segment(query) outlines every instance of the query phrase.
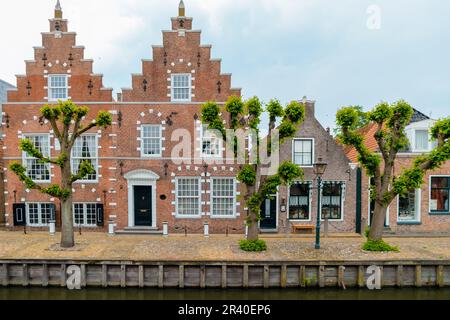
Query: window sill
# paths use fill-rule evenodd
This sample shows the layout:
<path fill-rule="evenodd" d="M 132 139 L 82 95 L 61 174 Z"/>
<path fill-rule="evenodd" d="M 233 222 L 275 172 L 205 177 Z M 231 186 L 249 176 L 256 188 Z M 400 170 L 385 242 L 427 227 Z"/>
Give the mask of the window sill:
<path fill-rule="evenodd" d="M 210 219 L 226 219 L 230 220 L 238 218 L 237 217 L 236 215 L 228 216 L 223 216 L 215 215 L 217 216 L 212 215 L 208 217 L 210 217 Z"/>
<path fill-rule="evenodd" d="M 93 181 L 95 180 L 82 181 L 84 180 L 78 180 L 73 183 L 75 184 L 99 184 L 99 181 L 97 180 Z"/>
<path fill-rule="evenodd" d="M 162 157 L 162 154 L 153 155 L 149 155 L 141 154 L 141 158 L 148 159 L 158 159 Z"/>
<path fill-rule="evenodd" d="M 446 215 L 450 216 L 450 212 L 429 212 L 429 215 L 441 216 L 445 216 Z"/>
<path fill-rule="evenodd" d="M 196 216 L 182 215 L 176 215 L 175 218 L 178 219 L 200 219 L 203 217 L 200 215 Z"/>
<path fill-rule="evenodd" d="M 301 222 L 310 222 L 313 220 L 309 219 L 289 219 L 290 222 L 298 222 L 296 223 Z"/>
<path fill-rule="evenodd" d="M 397 221 L 397 225 L 401 226 L 402 225 L 420 225 L 423 223 L 419 221 Z"/>

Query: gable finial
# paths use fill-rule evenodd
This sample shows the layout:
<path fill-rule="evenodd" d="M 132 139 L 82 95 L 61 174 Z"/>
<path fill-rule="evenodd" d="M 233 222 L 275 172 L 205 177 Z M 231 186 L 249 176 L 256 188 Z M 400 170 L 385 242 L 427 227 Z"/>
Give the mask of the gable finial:
<path fill-rule="evenodd" d="M 57 0 L 57 2 L 55 8 L 55 19 L 62 19 L 63 14 L 62 12 L 61 3 L 60 5 L 60 0 Z"/>
<path fill-rule="evenodd" d="M 183 0 L 181 0 L 179 4 L 179 12 L 178 16 L 180 17 L 184 17 L 185 15 L 185 6 Z"/>

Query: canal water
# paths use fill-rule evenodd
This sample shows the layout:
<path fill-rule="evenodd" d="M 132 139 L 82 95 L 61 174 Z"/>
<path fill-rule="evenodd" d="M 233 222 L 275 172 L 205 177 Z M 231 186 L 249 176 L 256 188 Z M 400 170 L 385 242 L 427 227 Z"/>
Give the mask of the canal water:
<path fill-rule="evenodd" d="M 197 289 L 114 289 L 90 288 L 77 291 L 72 291 L 61 288 L 33 288 L 9 287 L 0 289 L 0 300 L 405 300 L 450 300 L 450 288 L 439 289 L 433 288 L 391 288 L 375 291 L 351 289 L 346 290 L 338 289 L 277 289 L 233 290 L 209 289 L 205 290 Z"/>

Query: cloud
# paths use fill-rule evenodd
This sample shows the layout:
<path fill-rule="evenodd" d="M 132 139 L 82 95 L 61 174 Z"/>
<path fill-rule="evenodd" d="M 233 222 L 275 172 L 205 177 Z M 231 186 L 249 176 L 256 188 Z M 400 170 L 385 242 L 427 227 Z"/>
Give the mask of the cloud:
<path fill-rule="evenodd" d="M 194 29 L 202 29 L 202 43 L 213 44 L 213 57 L 223 58 L 223 72 L 233 72 L 233 86 L 243 87 L 244 96 L 258 95 L 266 101 L 274 96 L 285 102 L 306 96 L 317 101 L 317 115 L 325 126 L 332 126 L 334 114 L 339 106 L 357 104 L 369 108 L 382 99 L 389 100 L 404 98 L 426 113 L 438 117 L 448 115 L 450 100 L 450 42 L 450 22 L 446 14 L 450 8 L 450 4 L 437 0 L 422 1 L 418 0 L 276 0 L 185 0 L 187 15 L 194 17 Z M 141 58 L 152 58 L 151 45 L 162 43 L 161 30 L 170 28 L 170 17 L 177 15 L 178 0 L 62 0 L 64 15 L 70 22 L 70 29 L 78 33 L 78 44 L 86 46 L 86 57 L 95 59 L 94 70 L 105 75 L 105 85 L 118 89 L 130 86 L 131 73 L 141 72 Z M 0 50 L 0 78 L 15 84 L 15 74 L 24 72 L 25 66 L 23 60 L 33 58 L 32 47 L 41 44 L 40 32 L 48 30 L 48 20 L 53 14 L 54 0 L 22 0 L 6 2 L 0 12 L 0 33 L 4 50 Z M 367 7 L 377 5 L 381 10 L 381 30 L 367 29 Z"/>

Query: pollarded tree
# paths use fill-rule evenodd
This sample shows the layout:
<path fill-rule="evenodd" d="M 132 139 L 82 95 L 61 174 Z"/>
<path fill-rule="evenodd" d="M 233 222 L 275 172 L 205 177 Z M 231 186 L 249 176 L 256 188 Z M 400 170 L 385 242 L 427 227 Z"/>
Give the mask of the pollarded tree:
<path fill-rule="evenodd" d="M 248 209 L 247 224 L 249 228 L 247 240 L 254 241 L 258 240 L 259 234 L 260 209 L 264 200 L 277 192 L 278 186 L 290 184 L 295 179 L 302 178 L 303 172 L 298 166 L 288 162 L 283 163 L 274 169 L 275 174 L 266 175 L 264 169 L 274 165 L 273 163 L 261 163 L 260 152 L 261 143 L 267 143 L 267 149 L 265 145 L 261 150 L 266 150 L 269 154 L 279 152 L 279 145 L 287 138 L 293 137 L 297 130 L 297 126 L 303 121 L 305 113 L 304 104 L 294 101 L 283 108 L 278 100 L 271 100 L 267 105 L 266 111 L 269 115 L 269 129 L 267 139 L 261 140 L 259 136 L 259 127 L 264 110 L 260 101 L 256 96 L 244 102 L 240 97 L 230 96 L 225 106 L 225 110 L 230 115 L 229 130 L 226 130 L 220 111 L 220 107 L 214 102 L 207 102 L 202 109 L 202 121 L 210 129 L 215 129 L 222 133 L 223 137 L 228 143 L 228 147 L 234 151 L 235 160 L 244 160 L 236 178 L 246 186 L 244 197 Z M 237 137 L 227 139 L 226 134 L 235 134 L 237 130 L 241 130 L 247 138 L 251 137 L 251 146 L 254 157 L 249 156 L 239 145 Z M 281 118 L 281 122 L 276 131 L 276 122 Z"/>
<path fill-rule="evenodd" d="M 369 150 L 365 143 L 364 138 L 360 132 L 354 129 L 359 118 L 358 111 L 353 107 L 345 107 L 338 111 L 336 122 L 341 133 L 339 139 L 345 145 L 354 147 L 358 154 L 358 161 L 365 168 L 367 175 L 373 178 L 374 182 L 372 189 L 372 199 L 376 202 L 369 236 L 369 241 L 381 242 L 387 208 L 398 195 L 406 195 L 409 191 L 420 187 L 423 183 L 424 177 L 427 171 L 437 169 L 450 159 L 450 118 L 437 121 L 431 130 L 431 136 L 437 143 L 436 148 L 428 154 L 417 157 L 411 167 L 399 172 L 393 170 L 398 152 L 407 148 L 409 143 L 405 131 L 406 126 L 408 125 L 413 114 L 413 108 L 406 102 L 401 100 L 393 104 L 379 103 L 368 115 L 369 121 L 375 124 L 377 128 L 374 137 L 378 145 L 378 150 L 374 151 Z"/>
<path fill-rule="evenodd" d="M 71 152 L 76 140 L 83 134 L 96 127 L 107 128 L 112 122 L 112 117 L 108 112 L 102 111 L 97 115 L 97 118 L 88 124 L 84 125 L 82 123 L 89 111 L 88 107 L 75 105 L 72 101 L 63 102 L 59 101 L 58 105 L 46 105 L 41 110 L 42 116 L 49 121 L 56 137 L 59 141 L 61 148 L 60 154 L 56 158 L 46 157 L 41 152 L 29 139 L 23 139 L 20 143 L 20 149 L 36 159 L 43 164 L 51 164 L 60 168 L 61 174 L 61 180 L 60 184 L 54 184 L 48 187 L 41 186 L 34 182 L 27 174 L 27 170 L 21 163 L 15 163 L 11 164 L 10 168 L 29 189 L 34 189 L 51 196 L 57 198 L 61 201 L 61 210 L 62 226 L 61 247 L 69 248 L 74 246 L 74 241 L 72 205 L 72 187 L 73 183 L 86 177 L 87 175 L 95 173 L 95 169 L 90 162 L 86 160 L 81 163 L 76 174 L 72 174 L 71 165 Z"/>

